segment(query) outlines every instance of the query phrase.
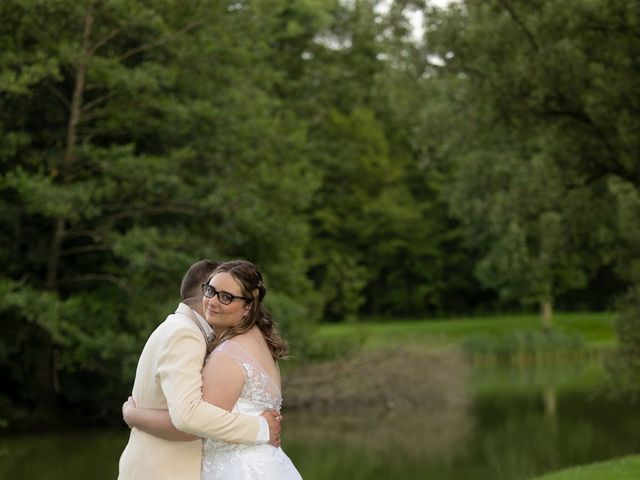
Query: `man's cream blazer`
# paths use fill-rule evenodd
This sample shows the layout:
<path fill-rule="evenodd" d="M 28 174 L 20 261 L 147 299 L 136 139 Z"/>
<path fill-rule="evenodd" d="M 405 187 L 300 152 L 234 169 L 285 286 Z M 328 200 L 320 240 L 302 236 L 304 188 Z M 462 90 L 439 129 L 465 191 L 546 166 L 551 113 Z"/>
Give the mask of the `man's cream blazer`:
<path fill-rule="evenodd" d="M 137 368 L 132 395 L 138 407 L 161 409 L 168 409 L 173 423 L 180 430 L 202 437 L 215 438 L 238 443 L 255 443 L 259 428 L 259 418 L 233 414 L 202 401 L 202 379 L 201 372 L 206 349 L 205 339 L 195 322 L 195 314 L 188 305 L 181 303 L 174 314 L 170 315 L 150 336 L 141 354 Z M 145 433 L 137 428 L 133 428 L 127 445 L 119 461 L 119 480 L 200 480 L 202 441 L 181 442 L 164 440 Z"/>

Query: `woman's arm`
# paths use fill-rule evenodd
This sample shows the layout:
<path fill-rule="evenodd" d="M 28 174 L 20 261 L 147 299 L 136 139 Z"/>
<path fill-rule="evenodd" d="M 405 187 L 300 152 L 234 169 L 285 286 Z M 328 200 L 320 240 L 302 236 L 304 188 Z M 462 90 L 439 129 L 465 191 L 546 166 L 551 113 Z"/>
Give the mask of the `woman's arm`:
<path fill-rule="evenodd" d="M 219 352 L 213 354 L 205 365 L 202 373 L 203 377 L 203 399 L 208 402 L 218 407 L 228 411 L 232 410 L 241 395 L 245 380 L 244 373 L 239 363 L 224 352 Z"/>
<path fill-rule="evenodd" d="M 133 398 L 129 397 L 122 407 L 123 418 L 126 424 L 131 428 L 135 427 L 147 433 L 166 440 L 175 441 L 193 441 L 199 439 L 200 437 L 179 431 L 175 427 L 171 421 L 168 410 L 158 409 L 137 408 Z"/>

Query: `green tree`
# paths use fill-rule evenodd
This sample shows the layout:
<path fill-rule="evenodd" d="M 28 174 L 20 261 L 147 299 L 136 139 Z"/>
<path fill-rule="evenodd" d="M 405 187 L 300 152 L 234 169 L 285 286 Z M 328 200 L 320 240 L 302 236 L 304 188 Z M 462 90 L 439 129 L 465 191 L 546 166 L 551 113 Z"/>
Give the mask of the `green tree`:
<path fill-rule="evenodd" d="M 310 248 L 310 277 L 325 299 L 325 311 L 331 318 L 338 319 L 359 314 L 418 314 L 450 307 L 459 308 L 462 302 L 445 298 L 454 290 L 446 285 L 460 270 L 461 255 L 449 254 L 460 242 L 459 230 L 448 228 L 456 223 L 447 213 L 447 205 L 437 192 L 444 182 L 443 171 L 426 165 L 424 151 L 416 145 L 415 105 L 424 101 L 425 92 L 419 81 L 423 62 L 409 32 L 408 7 L 415 2 L 394 2 L 382 10 L 380 2 L 360 1 L 352 4 L 332 4 L 321 22 L 308 26 L 307 34 L 298 36 L 291 52 L 305 61 L 295 60 L 285 62 L 297 65 L 291 101 L 309 121 L 309 155 L 320 176 L 320 182 L 309 209 L 312 237 Z"/>
<path fill-rule="evenodd" d="M 485 255 L 477 270 L 484 282 L 494 287 L 513 289 L 539 298 L 543 305 L 566 289 L 582 287 L 599 266 L 606 263 L 610 250 L 600 249 L 598 255 L 589 254 L 588 247 L 607 246 L 602 233 L 607 213 L 607 178 L 613 176 L 636 182 L 632 160 L 639 145 L 625 133 L 637 120 L 633 105 L 637 95 L 630 74 L 639 42 L 630 32 L 637 21 L 637 7 L 623 2 L 553 2 L 467 1 L 443 11 L 428 11 L 427 43 L 435 70 L 461 84 L 455 108 L 464 113 L 458 117 L 467 138 L 457 154 L 458 181 L 452 204 L 463 221 L 475 223 L 478 243 Z"/>
<path fill-rule="evenodd" d="M 304 323 L 312 319 L 304 253 L 308 234 L 304 214 L 314 182 L 304 154 L 305 128 L 271 93 L 276 75 L 264 59 L 272 39 L 263 19 L 250 9 L 234 9 L 222 1 L 191 2 L 187 5 L 165 2 L 32 1 L 2 3 L 1 41 L 8 46 L 0 57 L 0 166 L 0 191 L 4 268 L 0 281 L 3 297 L 0 308 L 3 324 L 16 340 L 3 339 L 0 354 L 4 381 L 12 387 L 5 401 L 50 415 L 56 408 L 83 405 L 98 416 L 116 408 L 128 388 L 142 343 L 152 328 L 175 306 L 180 275 L 194 259 L 244 256 L 258 263 L 266 273 L 270 305 L 294 340 L 304 337 Z"/>
<path fill-rule="evenodd" d="M 618 339 L 618 346 L 615 353 L 607 362 L 611 374 L 608 380 L 614 394 L 625 394 L 637 399 L 640 394 L 640 290 L 640 231 L 638 220 L 640 216 L 640 193 L 635 186 L 626 181 L 612 178 L 609 183 L 611 195 L 611 204 L 615 207 L 616 215 L 611 217 L 611 228 L 618 234 L 611 237 L 611 259 L 626 278 L 631 279 L 632 285 L 618 301 L 618 313 L 615 323 Z"/>

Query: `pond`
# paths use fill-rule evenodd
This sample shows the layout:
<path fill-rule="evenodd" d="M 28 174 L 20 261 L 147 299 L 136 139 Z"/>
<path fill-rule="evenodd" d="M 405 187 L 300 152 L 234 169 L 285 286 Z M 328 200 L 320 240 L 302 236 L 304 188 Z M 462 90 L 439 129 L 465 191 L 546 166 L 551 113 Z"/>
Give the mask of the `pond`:
<path fill-rule="evenodd" d="M 472 400 L 468 405 L 436 411 L 420 408 L 396 412 L 372 411 L 334 415 L 293 412 L 286 414 L 283 446 L 306 480 L 334 478 L 367 479 L 409 478 L 449 480 L 517 480 L 569 466 L 640 452 L 640 410 L 632 404 L 608 400 L 597 393 L 601 369 L 594 364 L 580 366 L 521 369 L 509 368 L 476 369 L 469 380 Z M 0 478 L 54 480 L 114 479 L 117 475 L 117 462 L 128 436 L 126 429 L 112 431 L 89 431 L 0 437 Z"/>

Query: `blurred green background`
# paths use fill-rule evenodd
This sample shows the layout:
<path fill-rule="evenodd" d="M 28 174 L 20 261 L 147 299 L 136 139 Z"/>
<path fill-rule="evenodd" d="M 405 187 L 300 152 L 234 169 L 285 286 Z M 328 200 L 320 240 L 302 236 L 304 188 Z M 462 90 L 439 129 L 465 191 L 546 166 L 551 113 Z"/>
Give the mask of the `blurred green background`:
<path fill-rule="evenodd" d="M 579 391 L 602 402 L 623 402 L 631 420 L 640 386 L 640 4 L 621 0 L 385 0 L 192 0 L 5 0 L 0 3 L 0 177 L 0 425 L 6 445 L 0 448 L 0 466 L 15 457 L 15 434 L 85 428 L 116 428 L 95 437 L 120 451 L 124 440 L 119 410 L 132 385 L 137 358 L 148 335 L 177 304 L 179 279 L 193 260 L 245 258 L 257 263 L 265 273 L 268 305 L 291 344 L 293 356 L 287 365 L 292 431 L 306 432 L 332 402 L 348 416 L 356 404 L 402 415 L 418 408 L 421 396 L 467 413 L 455 426 L 466 449 L 475 444 L 463 433 L 490 417 L 475 417 L 487 387 L 497 399 L 511 397 L 499 384 L 512 382 L 508 375 L 486 385 L 471 380 L 485 371 L 585 368 L 593 373 Z M 446 473 L 419 460 L 415 468 L 440 478 L 521 478 L 558 468 L 640 451 L 638 444 L 626 439 L 608 454 L 593 443 L 581 453 L 501 473 Z M 359 373 L 383 354 L 415 374 L 398 383 L 383 370 L 376 385 L 359 383 Z M 535 383 L 530 394 L 556 413 L 567 397 L 581 412 L 583 399 L 563 393 L 564 381 Z M 455 385 L 426 381 L 442 355 L 455 355 Z M 313 463 L 318 440 L 301 436 L 290 445 L 296 464 Z M 304 383 L 307 374 L 334 379 L 348 391 Z M 429 446 L 419 454 L 453 466 L 462 454 L 429 455 Z M 399 473 L 388 469 L 349 478 L 386 478 Z M 514 426 L 523 436 L 537 420 Z"/>

